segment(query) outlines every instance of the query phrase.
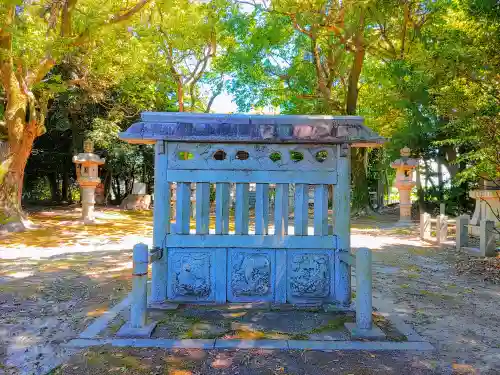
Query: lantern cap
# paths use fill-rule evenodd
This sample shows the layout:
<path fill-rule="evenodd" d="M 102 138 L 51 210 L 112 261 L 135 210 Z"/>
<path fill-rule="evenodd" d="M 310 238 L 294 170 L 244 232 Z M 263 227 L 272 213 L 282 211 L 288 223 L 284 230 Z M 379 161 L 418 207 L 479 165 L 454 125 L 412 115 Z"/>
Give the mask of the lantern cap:
<path fill-rule="evenodd" d="M 406 146 L 400 150 L 400 155 L 403 157 L 408 157 L 410 156 L 411 150 L 409 147 Z"/>

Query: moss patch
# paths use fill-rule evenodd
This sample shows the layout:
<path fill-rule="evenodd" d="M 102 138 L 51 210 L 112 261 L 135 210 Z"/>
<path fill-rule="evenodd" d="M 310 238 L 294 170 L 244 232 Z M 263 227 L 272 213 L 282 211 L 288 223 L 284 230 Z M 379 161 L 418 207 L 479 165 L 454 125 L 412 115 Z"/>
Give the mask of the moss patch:
<path fill-rule="evenodd" d="M 379 314 L 373 314 L 373 323 L 377 326 L 382 329 L 382 330 L 386 335 L 386 339 L 390 341 L 402 342 L 407 340 L 406 336 L 400 333 L 392 324 L 392 323 L 383 316 Z"/>
<path fill-rule="evenodd" d="M 312 334 L 317 333 L 321 333 L 343 329 L 345 323 L 349 322 L 353 322 L 354 320 L 353 316 L 345 315 L 339 315 L 334 318 L 330 320 L 327 324 L 316 328 L 308 332 Z"/>

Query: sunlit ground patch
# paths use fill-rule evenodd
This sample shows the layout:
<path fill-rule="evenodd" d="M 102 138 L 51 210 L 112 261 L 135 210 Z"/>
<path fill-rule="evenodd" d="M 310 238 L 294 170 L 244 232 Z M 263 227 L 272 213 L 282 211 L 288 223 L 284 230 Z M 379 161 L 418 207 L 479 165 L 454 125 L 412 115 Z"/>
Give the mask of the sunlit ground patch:
<path fill-rule="evenodd" d="M 29 218 L 34 223 L 35 229 L 19 233 L 10 233 L 0 239 L 0 247 L 22 249 L 35 247 L 40 248 L 46 248 L 81 245 L 100 245 L 119 242 L 126 236 L 135 235 L 147 237 L 152 236 L 152 211 L 114 211 L 108 210 L 96 213 L 97 224 L 84 225 L 80 219 L 80 213 L 74 210 L 67 211 L 47 212 L 39 212 L 31 214 Z"/>

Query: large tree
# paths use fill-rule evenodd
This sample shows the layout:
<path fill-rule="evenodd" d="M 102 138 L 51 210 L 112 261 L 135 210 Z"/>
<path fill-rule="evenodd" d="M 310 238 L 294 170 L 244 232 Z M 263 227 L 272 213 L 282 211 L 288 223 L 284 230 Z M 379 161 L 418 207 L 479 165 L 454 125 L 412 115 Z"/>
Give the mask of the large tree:
<path fill-rule="evenodd" d="M 428 187 L 426 192 L 419 188 L 419 199 L 422 209 L 424 200 L 447 201 L 447 205 L 463 210 L 468 206 L 467 190 L 481 175 L 489 179 L 498 178 L 499 148 L 499 133 L 498 116 L 500 105 L 499 67 L 500 29 L 498 14 L 500 8 L 494 2 L 475 0 L 439 0 L 420 8 L 410 7 L 410 12 L 418 11 L 420 26 L 413 29 L 406 41 L 404 51 L 400 52 L 398 25 L 391 21 L 384 26 L 386 38 L 390 43 L 377 54 L 369 57 L 366 64 L 364 88 L 361 92 L 360 101 L 361 110 L 371 125 L 384 135 L 392 138 L 390 151 L 394 159 L 400 147 L 407 145 L 413 149 L 414 155 L 422 159 L 421 174 Z M 438 171 L 433 172 L 431 166 L 435 162 Z M 450 182 L 444 178 L 445 171 L 450 177 Z"/>
<path fill-rule="evenodd" d="M 45 120 L 49 104 L 54 91 L 75 84 L 79 84 L 84 80 L 85 70 L 82 65 L 91 58 L 93 42 L 98 43 L 107 37 L 105 33 L 128 21 L 148 4 L 149 0 L 140 0 L 136 2 L 83 0 L 45 1 L 36 2 L 17 0 L 6 0 L 0 6 L 0 80 L 5 99 L 3 120 L 0 124 L 0 225 L 10 229 L 20 229 L 24 228 L 21 204 L 21 197 L 25 165 L 31 152 L 34 140 L 45 132 Z M 56 65 L 66 63 L 80 67 L 81 71 L 75 70 L 69 79 L 63 81 L 60 75 L 49 74 Z M 84 58 L 78 59 L 84 54 Z"/>
<path fill-rule="evenodd" d="M 166 82 L 171 82 L 176 88 L 177 111 L 182 112 L 186 111 L 195 112 L 209 112 L 216 97 L 223 91 L 224 81 L 224 72 L 219 69 L 218 60 L 225 53 L 228 36 L 224 31 L 229 9 L 234 6 L 228 0 L 213 0 L 200 2 L 188 0 L 172 0 L 167 2 L 159 2 L 152 9 L 149 23 L 137 31 L 142 38 L 149 40 L 150 44 L 150 64 L 160 71 Z"/>
<path fill-rule="evenodd" d="M 363 83 L 363 68 L 367 56 L 375 56 L 379 59 L 388 54 L 404 55 L 407 41 L 424 22 L 421 14 L 424 7 L 420 2 L 401 0 L 382 1 L 374 0 L 349 0 L 338 1 L 316 0 L 311 1 L 289 0 L 272 1 L 239 1 L 252 12 L 244 12 L 230 21 L 235 42 L 227 60 L 234 77 L 232 87 L 240 107 L 247 110 L 251 105 L 265 106 L 270 104 L 281 107 L 282 112 L 291 113 L 357 115 L 359 109 L 358 104 L 359 93 Z M 366 149 L 353 149 L 352 158 L 353 192 L 352 203 L 353 211 L 364 211 L 369 205 L 366 170 L 368 155 Z M 386 32 L 388 23 L 397 31 L 397 39 L 393 40 Z"/>

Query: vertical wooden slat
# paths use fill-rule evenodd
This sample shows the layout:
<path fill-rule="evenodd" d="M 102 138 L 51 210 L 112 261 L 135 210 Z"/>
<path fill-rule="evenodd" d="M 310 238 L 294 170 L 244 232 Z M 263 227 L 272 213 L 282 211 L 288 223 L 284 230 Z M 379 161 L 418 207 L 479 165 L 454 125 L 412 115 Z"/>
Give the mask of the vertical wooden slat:
<path fill-rule="evenodd" d="M 178 182 L 177 185 L 177 191 L 176 214 L 176 233 L 181 234 L 188 234 L 190 227 L 190 207 L 191 187 L 191 183 L 187 182 Z"/>
<path fill-rule="evenodd" d="M 269 209 L 269 184 L 257 183 L 256 186 L 255 216 L 255 234 L 260 235 L 268 235 Z"/>
<path fill-rule="evenodd" d="M 235 234 L 248 234 L 249 222 L 249 183 L 236 183 L 236 194 L 235 201 L 236 205 L 235 210 Z"/>
<path fill-rule="evenodd" d="M 229 231 L 229 203 L 230 199 L 229 194 L 229 183 L 217 183 L 216 186 L 216 234 L 227 234 Z"/>
<path fill-rule="evenodd" d="M 153 219 L 154 223 L 153 228 L 153 246 L 158 247 L 163 249 L 164 255 L 161 259 L 152 263 L 151 303 L 161 303 L 165 301 L 167 297 L 167 264 L 166 260 L 167 256 L 167 246 L 165 239 L 170 230 L 170 183 L 167 182 L 167 162 L 166 143 L 163 141 L 157 141 L 155 147 L 155 176 L 154 185 L 155 197 Z"/>
<path fill-rule="evenodd" d="M 196 186 L 196 234 L 209 234 L 210 202 L 210 183 L 197 183 Z"/>
<path fill-rule="evenodd" d="M 337 161 L 338 181 L 334 191 L 334 232 L 337 237 L 337 247 L 335 259 L 335 299 L 340 303 L 344 305 L 348 305 L 351 299 L 350 282 L 350 266 L 340 258 L 346 255 L 350 254 L 350 150 L 348 145 L 337 145 Z"/>
<path fill-rule="evenodd" d="M 275 216 L 274 220 L 275 228 L 275 235 L 282 236 L 288 234 L 288 198 L 289 184 L 276 184 L 275 197 Z"/>
<path fill-rule="evenodd" d="M 308 184 L 295 184 L 294 225 L 295 235 L 307 235 L 308 233 Z"/>
<path fill-rule="evenodd" d="M 314 235 L 328 235 L 328 185 L 323 184 L 315 185 L 314 198 Z"/>

